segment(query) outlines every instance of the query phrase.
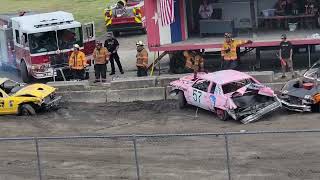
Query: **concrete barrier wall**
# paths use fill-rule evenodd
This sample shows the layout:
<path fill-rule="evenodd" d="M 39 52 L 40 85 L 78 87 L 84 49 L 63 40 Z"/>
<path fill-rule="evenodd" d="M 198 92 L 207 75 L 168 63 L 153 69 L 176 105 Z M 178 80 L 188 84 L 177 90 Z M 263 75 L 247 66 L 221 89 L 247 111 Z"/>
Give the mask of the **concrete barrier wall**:
<path fill-rule="evenodd" d="M 166 98 L 166 88 L 164 87 L 152 87 L 148 88 L 129 89 L 119 90 L 112 90 L 108 91 L 107 96 L 107 102 L 124 102 L 143 101 L 163 100 L 167 99 Z"/>
<path fill-rule="evenodd" d="M 92 91 L 69 91 L 57 92 L 57 94 L 63 96 L 62 101 L 67 102 L 93 103 L 105 103 L 107 98 L 107 94 L 105 90 L 96 90 Z"/>

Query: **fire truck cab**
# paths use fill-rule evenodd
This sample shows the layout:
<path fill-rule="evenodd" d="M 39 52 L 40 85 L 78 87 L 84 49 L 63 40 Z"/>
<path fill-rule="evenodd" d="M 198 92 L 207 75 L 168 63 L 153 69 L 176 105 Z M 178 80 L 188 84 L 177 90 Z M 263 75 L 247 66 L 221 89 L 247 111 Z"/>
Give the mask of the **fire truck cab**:
<path fill-rule="evenodd" d="M 0 15 L 0 65 L 3 67 L 12 67 L 18 69 L 24 82 L 29 82 L 33 79 L 41 79 L 53 77 L 59 75 L 55 69 L 58 68 L 63 68 L 68 69 L 68 60 L 70 55 L 73 50 L 73 45 L 78 44 L 86 55 L 88 60 L 91 62 L 91 58 L 95 45 L 95 36 L 94 25 L 93 23 L 83 24 L 75 20 L 71 13 L 60 11 L 55 12 L 37 14 L 35 13 L 26 13 L 22 15 L 12 14 Z"/>
<path fill-rule="evenodd" d="M 142 0 L 120 0 L 115 4 L 105 9 L 105 18 L 106 28 L 108 32 L 113 32 L 114 36 L 119 36 L 120 32 L 124 32 L 141 30 L 144 34 L 146 31 L 145 19 L 144 12 L 144 1 Z"/>

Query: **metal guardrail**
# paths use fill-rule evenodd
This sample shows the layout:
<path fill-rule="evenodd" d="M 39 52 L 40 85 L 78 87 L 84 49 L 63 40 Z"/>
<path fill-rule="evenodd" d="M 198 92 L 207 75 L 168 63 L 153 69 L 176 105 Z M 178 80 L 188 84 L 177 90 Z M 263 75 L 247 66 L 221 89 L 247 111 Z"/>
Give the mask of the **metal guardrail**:
<path fill-rule="evenodd" d="M 226 175 L 228 180 L 232 180 L 232 173 L 230 153 L 230 145 L 229 138 L 233 136 L 238 136 L 249 135 L 253 136 L 255 135 L 278 134 L 284 134 L 288 135 L 289 134 L 316 133 L 320 133 L 320 129 L 316 129 L 312 130 L 299 130 L 277 131 L 259 131 L 237 132 L 215 133 L 193 133 L 187 134 L 189 133 L 181 134 L 147 134 L 125 135 L 114 135 L 92 136 L 68 136 L 46 137 L 20 137 L 4 138 L 0 138 L 0 143 L 5 141 L 9 142 L 16 141 L 29 141 L 34 143 L 34 148 L 36 155 L 36 159 L 37 175 L 39 180 L 43 180 L 43 172 L 44 168 L 41 162 L 41 149 L 39 144 L 42 142 L 58 141 L 69 140 L 75 140 L 104 139 L 127 139 L 124 141 L 132 141 L 133 146 L 136 174 L 136 179 L 140 180 L 141 178 L 140 168 L 139 153 L 137 143 L 138 140 L 146 138 L 150 139 L 157 138 L 167 138 L 190 137 L 204 137 L 223 138 L 225 151 Z"/>

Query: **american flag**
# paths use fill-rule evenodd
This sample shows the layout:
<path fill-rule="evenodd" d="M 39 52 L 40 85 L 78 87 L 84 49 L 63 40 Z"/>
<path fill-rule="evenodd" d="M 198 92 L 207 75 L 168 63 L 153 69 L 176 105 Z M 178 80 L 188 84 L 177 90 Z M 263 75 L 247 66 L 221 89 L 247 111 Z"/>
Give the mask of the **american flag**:
<path fill-rule="evenodd" d="M 174 22 L 174 0 L 160 0 L 160 14 L 161 22 L 162 26 L 166 26 Z"/>

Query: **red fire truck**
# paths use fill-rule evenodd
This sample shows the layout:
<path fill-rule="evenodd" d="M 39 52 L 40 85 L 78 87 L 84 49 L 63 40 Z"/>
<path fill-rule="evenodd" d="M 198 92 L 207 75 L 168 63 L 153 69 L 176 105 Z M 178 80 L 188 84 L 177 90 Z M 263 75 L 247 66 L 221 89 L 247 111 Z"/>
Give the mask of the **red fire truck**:
<path fill-rule="evenodd" d="M 29 82 L 34 79 L 42 79 L 51 77 L 55 77 L 59 75 L 55 69 L 58 68 L 68 67 L 68 58 L 73 49 L 73 44 L 79 44 L 80 48 L 86 55 L 91 63 L 91 58 L 95 45 L 95 36 L 94 25 L 93 23 L 83 24 L 75 20 L 72 14 L 66 12 L 59 11 L 55 12 L 38 14 L 34 13 L 6 14 L 0 15 L 0 67 L 10 67 L 18 69 L 24 82 Z"/>
<path fill-rule="evenodd" d="M 144 10 L 144 1 L 142 0 L 121 0 L 116 4 L 112 6 L 105 9 L 105 20 L 107 31 L 112 32 L 115 36 L 119 36 L 120 32 L 124 32 L 141 30 L 144 34 L 146 31 L 145 21 Z"/>

